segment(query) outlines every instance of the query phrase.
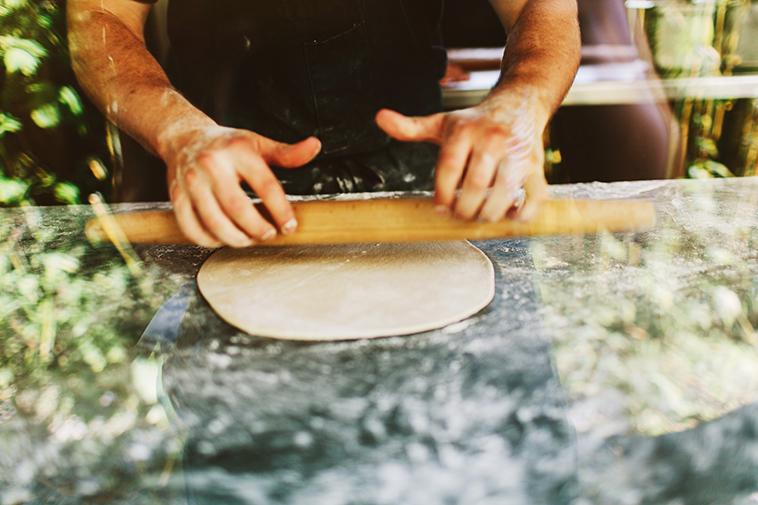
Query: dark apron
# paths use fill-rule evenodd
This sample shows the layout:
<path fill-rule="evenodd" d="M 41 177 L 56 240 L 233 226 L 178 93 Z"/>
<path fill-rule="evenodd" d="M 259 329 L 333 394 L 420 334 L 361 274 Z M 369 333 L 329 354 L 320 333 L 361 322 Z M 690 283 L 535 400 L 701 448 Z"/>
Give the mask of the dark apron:
<path fill-rule="evenodd" d="M 240 2 L 236 0 L 183 0 L 170 3 L 169 28 L 173 50 L 169 67 L 173 82 L 191 101 L 223 125 L 247 129 L 276 140 L 293 143 L 312 135 L 320 139 L 324 148 L 316 161 L 299 170 L 274 170 L 289 194 L 304 194 L 431 189 L 437 148 L 422 144 L 400 144 L 389 139 L 375 124 L 374 117 L 379 108 L 388 107 L 410 115 L 424 115 L 441 111 L 439 80 L 445 71 L 445 55 L 437 34 L 442 0 L 289 0 Z M 207 33 L 189 28 L 206 25 Z"/>

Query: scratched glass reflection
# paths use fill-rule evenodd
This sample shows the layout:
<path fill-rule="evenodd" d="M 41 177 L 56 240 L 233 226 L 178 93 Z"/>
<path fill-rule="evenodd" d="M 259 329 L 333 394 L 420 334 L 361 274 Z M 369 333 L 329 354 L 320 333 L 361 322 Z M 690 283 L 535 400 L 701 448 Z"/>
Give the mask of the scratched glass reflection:
<path fill-rule="evenodd" d="M 585 409 L 575 421 L 578 428 L 586 431 L 606 421 L 616 408 L 628 417 L 627 423 L 616 428 L 651 435 L 680 431 L 758 401 L 758 284 L 756 216 L 758 211 L 758 195 L 749 187 L 735 187 L 731 195 L 718 187 L 710 189 L 700 184 L 682 184 L 682 192 L 673 196 L 659 214 L 657 230 L 638 236 L 621 237 L 604 234 L 594 239 L 556 239 L 535 241 L 532 248 L 541 296 L 545 306 L 546 322 L 553 330 L 557 363 L 565 385 Z M 605 196 L 621 197 L 625 186 L 616 184 L 617 193 Z"/>
<path fill-rule="evenodd" d="M 218 320 L 190 283 L 208 252 L 192 247 L 88 246 L 77 240 L 85 220 L 95 216 L 91 208 L 2 210 L 3 235 L 0 394 L 0 503 L 80 503 L 103 500 L 113 503 L 351 503 L 358 497 L 370 497 L 369 503 L 439 503 L 454 499 L 467 503 L 754 503 L 758 484 L 758 385 L 756 253 L 758 181 L 749 179 L 715 183 L 687 181 L 575 186 L 557 189 L 557 196 L 604 198 L 631 197 L 654 200 L 659 210 L 659 227 L 645 234 L 496 241 L 478 244 L 498 266 L 498 294 L 492 306 L 472 319 L 437 332 L 379 341 L 318 345 L 280 343 L 243 335 Z M 144 330 L 166 305 L 183 317 L 178 333 Z"/>
<path fill-rule="evenodd" d="M 156 359 L 136 349 L 142 326 L 173 288 L 170 276 L 161 275 L 162 284 L 156 284 L 153 268 L 144 265 L 128 244 L 96 249 L 81 240 L 81 228 L 86 217 L 92 217 L 89 209 L 74 207 L 59 211 L 28 208 L 0 213 L 0 428 L 0 504 L 41 503 L 79 503 L 81 499 L 114 499 L 135 493 L 127 483 L 145 473 L 164 480 L 170 476 L 180 445 L 155 394 Z"/>

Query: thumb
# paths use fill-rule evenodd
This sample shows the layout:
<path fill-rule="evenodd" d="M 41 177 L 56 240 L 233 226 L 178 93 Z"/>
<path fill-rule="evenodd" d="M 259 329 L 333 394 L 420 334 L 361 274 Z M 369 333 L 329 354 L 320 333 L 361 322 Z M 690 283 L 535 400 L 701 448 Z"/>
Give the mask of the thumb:
<path fill-rule="evenodd" d="M 319 153 L 322 147 L 321 143 L 316 137 L 311 137 L 294 144 L 289 144 L 272 141 L 267 142 L 263 145 L 261 154 L 267 162 L 278 167 L 285 168 L 299 168 L 313 160 Z"/>
<path fill-rule="evenodd" d="M 429 116 L 415 117 L 409 117 L 388 109 L 384 109 L 379 111 L 376 117 L 376 121 L 379 127 L 390 136 L 400 141 L 441 143 L 444 123 L 445 115 L 441 113 Z"/>

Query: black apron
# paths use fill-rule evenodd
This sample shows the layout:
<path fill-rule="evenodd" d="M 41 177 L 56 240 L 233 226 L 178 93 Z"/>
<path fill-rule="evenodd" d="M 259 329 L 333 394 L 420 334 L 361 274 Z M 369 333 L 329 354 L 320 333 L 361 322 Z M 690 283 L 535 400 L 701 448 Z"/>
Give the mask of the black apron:
<path fill-rule="evenodd" d="M 276 140 L 292 143 L 313 135 L 320 139 L 324 148 L 316 160 L 300 170 L 274 170 L 289 194 L 319 194 L 345 192 L 431 189 L 437 149 L 424 144 L 401 144 L 390 140 L 374 123 L 376 111 L 385 107 L 410 115 L 428 115 L 441 110 L 441 95 L 438 81 L 444 74 L 446 61 L 439 35 L 442 0 L 279 0 L 271 2 L 227 0 L 175 0 L 169 4 L 169 32 L 172 50 L 168 67 L 173 84 L 192 102 L 222 125 L 247 129 Z"/>

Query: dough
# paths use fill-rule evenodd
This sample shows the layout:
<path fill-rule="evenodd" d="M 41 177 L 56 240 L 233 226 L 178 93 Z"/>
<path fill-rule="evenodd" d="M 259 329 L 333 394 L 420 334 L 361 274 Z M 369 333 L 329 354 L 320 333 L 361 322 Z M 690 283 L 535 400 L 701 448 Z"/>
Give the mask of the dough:
<path fill-rule="evenodd" d="M 223 249 L 210 256 L 197 275 L 200 291 L 219 316 L 232 325 L 252 335 L 281 339 L 307 341 L 332 341 L 405 335 L 436 329 L 463 320 L 485 308 L 494 298 L 494 271 L 492 263 L 482 252 L 467 242 L 391 244 L 236 249 Z"/>

